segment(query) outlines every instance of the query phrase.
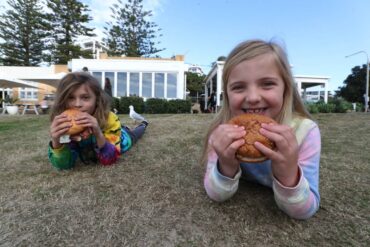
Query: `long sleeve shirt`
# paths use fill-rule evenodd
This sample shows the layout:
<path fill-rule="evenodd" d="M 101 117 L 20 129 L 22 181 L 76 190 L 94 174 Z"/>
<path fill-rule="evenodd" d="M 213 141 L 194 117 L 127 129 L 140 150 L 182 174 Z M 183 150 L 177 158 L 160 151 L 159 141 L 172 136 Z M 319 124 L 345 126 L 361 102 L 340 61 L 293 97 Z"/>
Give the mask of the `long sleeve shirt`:
<path fill-rule="evenodd" d="M 87 138 L 80 141 L 71 141 L 70 143 L 62 145 L 60 148 L 54 149 L 50 143 L 48 150 L 48 156 L 52 166 L 58 169 L 69 169 L 75 166 L 78 157 L 83 163 L 98 162 L 102 165 L 111 165 L 116 162 L 121 153 L 127 150 L 131 147 L 132 143 L 130 135 L 126 131 L 125 129 L 121 128 L 121 124 L 117 115 L 112 112 L 110 112 L 107 119 L 106 127 L 102 131 L 106 141 L 103 147 L 99 148 L 97 146 L 95 136 L 91 135 Z"/>
<path fill-rule="evenodd" d="M 292 218 L 301 219 L 306 219 L 315 214 L 319 207 L 320 198 L 319 189 L 319 167 L 321 147 L 321 140 L 319 128 L 314 122 L 308 119 L 300 119 L 296 118 L 291 124 L 295 132 L 299 147 L 299 154 L 298 163 L 300 174 L 298 184 L 294 187 L 287 187 L 282 185 L 273 175 L 271 169 L 271 159 L 260 163 L 241 163 L 239 171 L 233 179 L 222 175 L 219 171 L 217 164 L 218 160 L 217 154 L 214 150 L 210 150 L 208 154 L 207 168 L 204 179 L 205 190 L 210 198 L 216 201 L 224 201 L 232 197 L 237 191 L 240 178 L 259 183 L 265 186 L 272 187 L 274 193 L 274 197 L 278 207 Z"/>

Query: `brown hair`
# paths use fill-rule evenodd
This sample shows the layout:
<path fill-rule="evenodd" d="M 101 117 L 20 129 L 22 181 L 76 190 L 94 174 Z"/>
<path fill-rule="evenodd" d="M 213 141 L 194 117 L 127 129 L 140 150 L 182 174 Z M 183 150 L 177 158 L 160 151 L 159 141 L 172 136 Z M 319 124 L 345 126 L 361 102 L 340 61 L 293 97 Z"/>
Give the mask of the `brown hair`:
<path fill-rule="evenodd" d="M 275 120 L 279 123 L 284 124 L 288 124 L 292 120 L 293 116 L 298 116 L 308 118 L 312 118 L 306 109 L 296 88 L 286 53 L 282 48 L 282 47 L 275 43 L 258 40 L 248 40 L 250 41 L 245 41 L 236 46 L 230 53 L 227 58 L 224 65 L 222 78 L 223 82 L 223 105 L 220 111 L 216 117 L 212 122 L 204 139 L 203 150 L 201 161 L 202 164 L 206 164 L 208 151 L 209 151 L 208 142 L 210 135 L 217 126 L 228 121 L 231 117 L 229 106 L 229 99 L 227 89 L 228 80 L 231 72 L 237 65 L 244 61 L 250 60 L 258 56 L 266 54 L 272 54 L 274 58 L 277 67 L 283 80 L 285 85 L 283 97 L 283 103 L 281 111 Z"/>
<path fill-rule="evenodd" d="M 92 91 L 96 97 L 96 108 L 93 115 L 98 121 L 99 125 L 102 129 L 105 127 L 109 112 L 110 112 L 110 102 L 105 93 L 102 89 L 98 81 L 90 74 L 86 72 L 72 72 L 64 76 L 60 81 L 57 88 L 55 102 L 50 116 L 50 120 L 53 121 L 54 118 L 65 110 L 67 109 L 68 98 L 72 92 L 82 85 L 87 85 Z"/>

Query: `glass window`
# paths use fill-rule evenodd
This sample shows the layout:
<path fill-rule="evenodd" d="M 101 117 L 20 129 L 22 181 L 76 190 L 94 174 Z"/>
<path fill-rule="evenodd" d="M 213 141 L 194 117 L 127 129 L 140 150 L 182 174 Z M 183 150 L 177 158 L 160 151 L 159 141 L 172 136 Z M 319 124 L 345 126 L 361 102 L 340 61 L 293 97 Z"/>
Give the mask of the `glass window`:
<path fill-rule="evenodd" d="M 117 74 L 117 96 L 120 97 L 127 96 L 127 73 L 125 72 L 120 72 L 118 73 Z"/>
<path fill-rule="evenodd" d="M 97 79 L 101 86 L 102 84 L 102 72 L 92 72 L 92 75 Z"/>
<path fill-rule="evenodd" d="M 139 96 L 139 73 L 130 73 L 130 91 L 129 95 L 132 96 Z"/>
<path fill-rule="evenodd" d="M 157 98 L 164 98 L 164 73 L 155 73 L 155 95 L 153 95 Z"/>
<path fill-rule="evenodd" d="M 167 76 L 167 98 L 176 98 L 177 94 L 177 74 L 175 73 L 168 73 Z"/>
<path fill-rule="evenodd" d="M 152 97 L 152 73 L 143 73 L 142 76 L 142 96 L 148 98 L 148 97 Z"/>
<path fill-rule="evenodd" d="M 114 94 L 114 72 L 105 72 L 105 78 L 108 78 L 110 81 L 112 88 L 112 94 Z M 105 84 L 105 79 L 104 82 Z"/>

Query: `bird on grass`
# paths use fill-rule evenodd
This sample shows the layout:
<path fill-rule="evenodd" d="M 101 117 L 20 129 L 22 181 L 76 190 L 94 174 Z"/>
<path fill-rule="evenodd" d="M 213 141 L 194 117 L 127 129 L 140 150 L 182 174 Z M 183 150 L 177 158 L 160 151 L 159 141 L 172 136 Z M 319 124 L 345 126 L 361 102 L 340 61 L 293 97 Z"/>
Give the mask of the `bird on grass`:
<path fill-rule="evenodd" d="M 137 120 L 139 122 L 146 121 L 144 117 L 134 111 L 134 108 L 131 104 L 129 107 L 130 111 L 129 114 L 130 118 L 134 120 L 135 124 Z"/>

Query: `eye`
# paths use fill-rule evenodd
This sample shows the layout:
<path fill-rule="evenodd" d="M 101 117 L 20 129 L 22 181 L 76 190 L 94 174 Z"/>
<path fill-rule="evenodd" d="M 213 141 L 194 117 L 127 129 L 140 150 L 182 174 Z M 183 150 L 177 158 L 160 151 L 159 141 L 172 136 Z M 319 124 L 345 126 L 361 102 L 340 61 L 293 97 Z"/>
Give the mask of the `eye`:
<path fill-rule="evenodd" d="M 277 84 L 273 81 L 268 81 L 270 80 L 266 81 L 263 81 L 262 83 L 262 87 L 265 88 L 270 88 L 276 85 Z"/>
<path fill-rule="evenodd" d="M 245 86 L 242 84 L 234 84 L 230 86 L 230 90 L 232 91 L 236 91 L 236 92 L 244 90 Z"/>

